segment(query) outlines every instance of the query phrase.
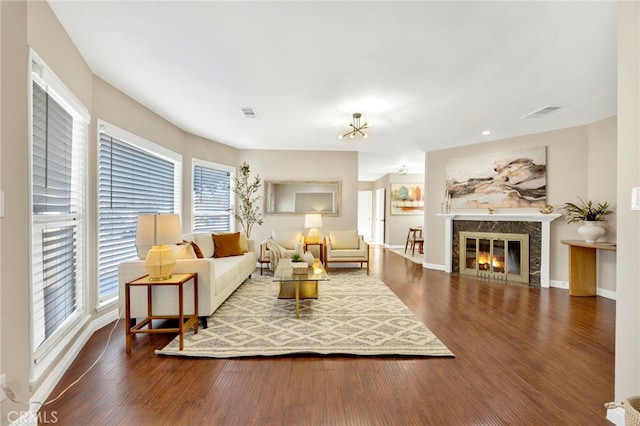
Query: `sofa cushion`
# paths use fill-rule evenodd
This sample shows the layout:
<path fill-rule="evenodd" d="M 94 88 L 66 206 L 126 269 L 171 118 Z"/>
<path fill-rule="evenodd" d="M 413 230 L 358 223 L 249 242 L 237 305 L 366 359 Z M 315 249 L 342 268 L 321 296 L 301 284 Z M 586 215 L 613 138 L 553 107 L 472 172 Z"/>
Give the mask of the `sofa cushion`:
<path fill-rule="evenodd" d="M 196 259 L 197 256 L 191 244 L 181 244 L 179 245 L 173 245 L 171 248 L 173 254 L 176 260 L 181 259 Z"/>
<path fill-rule="evenodd" d="M 332 248 L 340 250 L 343 249 L 359 249 L 359 240 L 358 231 L 355 229 L 351 230 L 339 231 L 330 231 L 329 236 Z"/>
<path fill-rule="evenodd" d="M 240 232 L 233 233 L 212 234 L 214 245 L 214 257 L 217 258 L 233 256 L 242 255 L 243 253 L 240 243 Z"/>
<path fill-rule="evenodd" d="M 199 248 L 204 258 L 209 258 L 214 256 L 214 246 L 212 238 L 210 233 L 196 233 L 190 236 L 185 236 L 186 240 L 195 242 Z"/>
<path fill-rule="evenodd" d="M 287 249 L 292 250 L 296 249 L 296 243 L 300 242 L 302 238 L 302 232 L 294 230 L 292 231 L 272 230 L 271 238 L 277 243 L 281 246 Z"/>

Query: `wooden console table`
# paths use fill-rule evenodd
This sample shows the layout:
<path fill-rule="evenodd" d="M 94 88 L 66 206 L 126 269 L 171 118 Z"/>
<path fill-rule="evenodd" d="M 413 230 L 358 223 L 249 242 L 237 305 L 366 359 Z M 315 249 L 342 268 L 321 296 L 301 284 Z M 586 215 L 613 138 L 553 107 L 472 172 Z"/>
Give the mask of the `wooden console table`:
<path fill-rule="evenodd" d="M 596 257 L 596 253 L 598 249 L 603 250 L 616 251 L 616 243 L 590 243 L 578 240 L 562 240 L 561 243 L 569 246 L 569 291 L 571 296 L 592 296 L 596 295 L 597 282 Z"/>

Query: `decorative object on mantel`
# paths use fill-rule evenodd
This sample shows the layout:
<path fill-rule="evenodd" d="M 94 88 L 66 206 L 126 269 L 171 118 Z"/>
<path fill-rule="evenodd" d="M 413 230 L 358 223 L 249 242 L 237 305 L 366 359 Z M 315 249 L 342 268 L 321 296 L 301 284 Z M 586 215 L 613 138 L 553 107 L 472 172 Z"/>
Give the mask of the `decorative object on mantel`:
<path fill-rule="evenodd" d="M 451 197 L 448 191 L 445 189 L 443 192 L 441 199 L 441 213 L 448 214 L 450 213 L 451 203 Z"/>
<path fill-rule="evenodd" d="M 493 215 L 495 211 L 496 210 L 490 207 L 488 207 L 488 214 Z"/>
<path fill-rule="evenodd" d="M 251 231 L 254 224 L 262 225 L 264 215 L 259 212 L 258 202 L 261 197 L 255 195 L 259 190 L 262 183 L 258 174 L 250 181 L 250 165 L 245 161 L 240 167 L 240 177 L 235 178 L 235 185 L 233 189 L 239 200 L 239 212 L 235 212 L 235 218 L 240 222 L 247 237 L 250 238 Z"/>
<path fill-rule="evenodd" d="M 607 202 L 595 204 L 590 200 L 586 201 L 579 197 L 579 203 L 574 203 L 568 202 L 564 204 L 564 209 L 566 213 L 566 218 L 568 223 L 584 222 L 578 229 L 578 234 L 587 242 L 594 242 L 601 238 L 607 231 L 596 222 L 604 221 L 604 216 L 613 213 Z"/>
<path fill-rule="evenodd" d="M 549 214 L 553 213 L 554 209 L 554 208 L 552 205 L 546 204 L 545 205 L 540 207 L 539 209 L 540 213 L 545 214 Z"/>

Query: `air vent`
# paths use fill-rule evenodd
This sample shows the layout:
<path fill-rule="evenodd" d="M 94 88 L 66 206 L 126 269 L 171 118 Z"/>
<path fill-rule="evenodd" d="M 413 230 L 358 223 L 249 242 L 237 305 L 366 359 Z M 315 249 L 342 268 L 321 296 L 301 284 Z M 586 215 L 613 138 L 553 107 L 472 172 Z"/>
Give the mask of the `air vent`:
<path fill-rule="evenodd" d="M 258 118 L 258 115 L 256 110 L 252 107 L 239 107 L 246 118 L 253 119 Z"/>
<path fill-rule="evenodd" d="M 527 118 L 532 118 L 544 116 L 555 112 L 565 107 L 563 106 L 546 106 L 525 115 L 521 117 L 522 119 Z"/>

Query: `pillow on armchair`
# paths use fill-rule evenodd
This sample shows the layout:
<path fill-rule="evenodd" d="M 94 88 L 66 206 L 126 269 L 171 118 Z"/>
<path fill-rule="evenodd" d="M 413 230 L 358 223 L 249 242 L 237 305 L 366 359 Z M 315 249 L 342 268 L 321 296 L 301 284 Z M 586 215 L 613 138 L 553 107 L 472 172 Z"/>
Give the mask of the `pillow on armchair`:
<path fill-rule="evenodd" d="M 302 238 L 302 232 L 294 230 L 292 231 L 288 230 L 286 231 L 276 230 L 272 230 L 271 237 L 274 241 L 284 248 L 290 250 L 296 250 L 296 244 L 301 242 Z"/>
<path fill-rule="evenodd" d="M 359 249 L 359 238 L 358 231 L 355 229 L 351 230 L 337 231 L 329 231 L 329 239 L 333 250 L 334 249 Z"/>

